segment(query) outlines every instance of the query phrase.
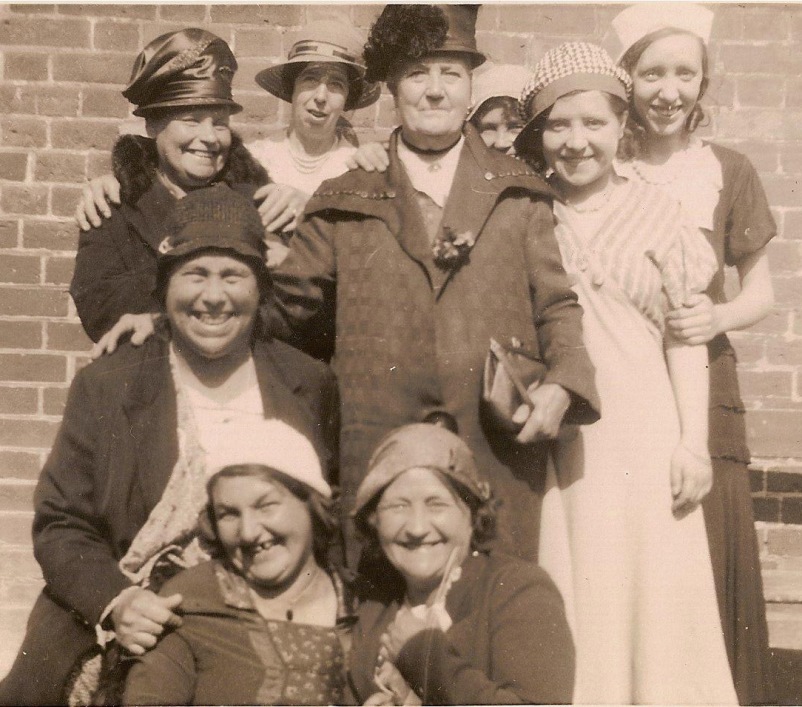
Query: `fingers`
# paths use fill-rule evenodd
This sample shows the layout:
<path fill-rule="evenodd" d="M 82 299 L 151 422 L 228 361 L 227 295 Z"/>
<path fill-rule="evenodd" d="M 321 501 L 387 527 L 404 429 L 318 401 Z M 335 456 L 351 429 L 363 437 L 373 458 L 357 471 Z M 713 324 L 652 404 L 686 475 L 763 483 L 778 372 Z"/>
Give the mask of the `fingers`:
<path fill-rule="evenodd" d="M 79 203 L 76 210 L 76 215 L 81 214 L 85 223 L 87 223 L 87 228 L 84 230 L 89 230 L 89 227 L 99 227 L 102 222 L 101 216 L 98 212 L 95 202 L 91 182 L 84 185 Z"/>
<path fill-rule="evenodd" d="M 531 409 L 530 405 L 525 404 L 521 404 L 512 415 L 512 420 L 515 424 L 520 425 L 524 425 L 528 419 Z"/>
<path fill-rule="evenodd" d="M 108 218 L 111 216 L 111 209 L 107 199 L 107 189 L 109 185 L 105 179 L 101 178 L 91 180 L 88 185 L 89 186 L 93 202 L 96 209 L 103 217 Z"/>

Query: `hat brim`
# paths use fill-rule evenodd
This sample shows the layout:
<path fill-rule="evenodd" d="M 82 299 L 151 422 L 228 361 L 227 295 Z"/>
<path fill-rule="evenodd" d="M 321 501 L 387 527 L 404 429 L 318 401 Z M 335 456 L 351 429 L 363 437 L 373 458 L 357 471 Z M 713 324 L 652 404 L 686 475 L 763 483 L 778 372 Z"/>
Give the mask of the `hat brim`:
<path fill-rule="evenodd" d="M 181 99 L 176 99 L 158 102 L 137 107 L 133 112 L 134 115 L 140 117 L 147 117 L 148 114 L 158 110 L 173 108 L 206 107 L 228 107 L 232 115 L 242 111 L 243 107 L 232 100 L 220 98 L 213 98 L 203 99 L 188 97 Z"/>
<path fill-rule="evenodd" d="M 302 65 L 312 63 L 331 63 L 343 65 L 347 70 L 349 82 L 349 94 L 345 106 L 345 110 L 351 110 L 368 107 L 377 101 L 381 92 L 381 86 L 376 83 L 369 83 L 364 80 L 365 69 L 361 64 L 341 59 L 337 59 L 327 55 L 309 54 L 303 54 L 258 72 L 255 77 L 256 83 L 269 93 L 288 103 L 292 103 L 292 90 L 287 91 L 289 82 L 285 80 L 285 72 L 291 71 L 297 74 L 302 70 Z"/>

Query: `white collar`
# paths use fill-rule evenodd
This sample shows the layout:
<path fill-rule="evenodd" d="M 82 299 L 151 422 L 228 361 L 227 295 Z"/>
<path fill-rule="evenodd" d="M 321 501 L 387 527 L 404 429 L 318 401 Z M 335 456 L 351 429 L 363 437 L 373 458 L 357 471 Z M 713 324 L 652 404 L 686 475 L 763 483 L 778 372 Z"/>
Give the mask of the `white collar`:
<path fill-rule="evenodd" d="M 430 197 L 440 208 L 444 208 L 447 199 L 450 192 L 465 139 L 462 135 L 455 145 L 436 160 L 427 159 L 412 150 L 399 138 L 398 143 L 398 156 L 406 171 L 414 188 Z"/>

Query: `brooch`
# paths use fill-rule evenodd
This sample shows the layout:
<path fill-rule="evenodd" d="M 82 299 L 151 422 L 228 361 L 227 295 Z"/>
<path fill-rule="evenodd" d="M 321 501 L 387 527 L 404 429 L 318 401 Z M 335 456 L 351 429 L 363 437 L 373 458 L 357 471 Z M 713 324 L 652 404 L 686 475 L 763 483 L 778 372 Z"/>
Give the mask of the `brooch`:
<path fill-rule="evenodd" d="M 469 253 L 475 243 L 475 235 L 469 231 L 458 233 L 446 225 L 433 245 L 433 252 L 435 264 L 439 267 L 445 269 L 453 269 L 467 261 Z"/>

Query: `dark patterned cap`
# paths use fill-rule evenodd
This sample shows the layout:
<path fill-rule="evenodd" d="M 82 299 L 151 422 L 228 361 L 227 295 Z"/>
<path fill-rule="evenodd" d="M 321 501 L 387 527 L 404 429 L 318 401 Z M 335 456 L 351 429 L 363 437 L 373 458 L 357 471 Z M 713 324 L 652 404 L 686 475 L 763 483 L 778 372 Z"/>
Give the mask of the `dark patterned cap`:
<path fill-rule="evenodd" d="M 223 184 L 216 185 L 192 191 L 178 201 L 163 225 L 164 238 L 160 244 L 157 265 L 157 291 L 161 291 L 165 285 L 173 263 L 178 259 L 193 253 L 210 249 L 232 252 L 244 259 L 254 268 L 257 278 L 268 277 L 265 262 L 264 229 L 257 209 L 249 199 Z"/>
<path fill-rule="evenodd" d="M 135 115 L 142 116 L 155 109 L 174 107 L 213 106 L 225 106 L 238 113 L 243 108 L 232 99 L 231 85 L 237 66 L 237 62 L 227 43 L 219 37 L 205 30 L 197 28 L 189 28 L 164 34 L 155 39 L 146 46 L 135 61 L 129 84 L 123 92 L 123 96 L 136 106 Z"/>

